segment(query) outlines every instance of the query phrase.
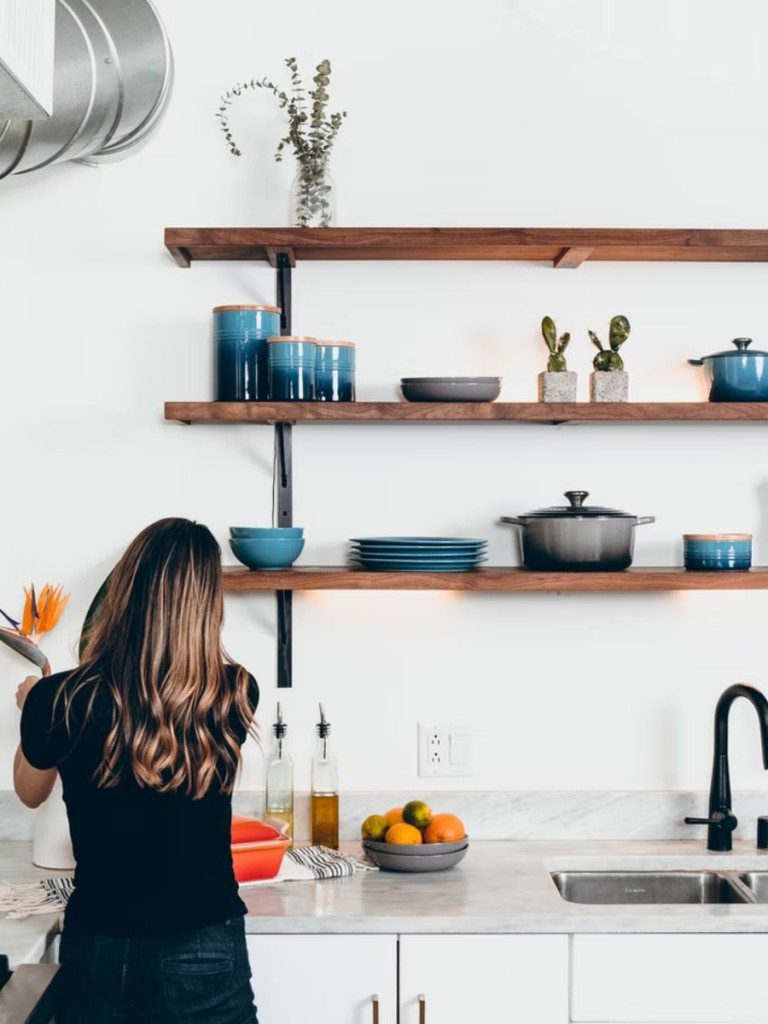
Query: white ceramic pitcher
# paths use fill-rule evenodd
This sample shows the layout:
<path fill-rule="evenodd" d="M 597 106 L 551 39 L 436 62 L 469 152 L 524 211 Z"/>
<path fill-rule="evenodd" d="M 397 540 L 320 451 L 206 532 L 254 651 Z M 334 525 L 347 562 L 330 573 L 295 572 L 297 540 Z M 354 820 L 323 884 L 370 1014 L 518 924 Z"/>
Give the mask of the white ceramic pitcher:
<path fill-rule="evenodd" d="M 35 866 L 52 870 L 72 870 L 76 866 L 72 847 L 66 810 L 63 798 L 61 778 L 57 775 L 54 787 L 48 798 L 36 811 L 34 829 L 32 859 Z"/>

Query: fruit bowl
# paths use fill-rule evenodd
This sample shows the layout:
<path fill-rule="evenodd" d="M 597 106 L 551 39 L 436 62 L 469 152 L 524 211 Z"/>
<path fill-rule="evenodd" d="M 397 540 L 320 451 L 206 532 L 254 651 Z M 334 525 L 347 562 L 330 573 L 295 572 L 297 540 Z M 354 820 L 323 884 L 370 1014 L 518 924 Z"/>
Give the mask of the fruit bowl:
<path fill-rule="evenodd" d="M 383 853 L 402 853 L 406 855 L 420 857 L 451 853 L 465 849 L 470 839 L 466 835 L 463 839 L 452 842 L 423 844 L 409 846 L 363 839 L 362 842 L 365 849 Z"/>
<path fill-rule="evenodd" d="M 381 869 L 409 873 L 435 872 L 452 868 L 464 858 L 469 844 L 466 839 L 455 843 L 438 843 L 419 846 L 407 846 L 363 840 L 363 848 L 369 860 Z M 458 846 L 460 848 L 447 850 Z"/>

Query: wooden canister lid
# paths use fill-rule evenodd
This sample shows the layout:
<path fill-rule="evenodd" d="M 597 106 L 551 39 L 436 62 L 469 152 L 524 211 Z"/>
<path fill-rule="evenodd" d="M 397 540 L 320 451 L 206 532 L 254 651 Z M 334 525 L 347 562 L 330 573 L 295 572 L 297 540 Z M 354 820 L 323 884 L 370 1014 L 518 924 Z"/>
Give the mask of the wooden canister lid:
<path fill-rule="evenodd" d="M 317 344 L 318 346 L 356 348 L 356 343 L 349 341 L 341 341 L 322 339 L 318 339 Z"/>
<path fill-rule="evenodd" d="M 727 541 L 744 541 L 752 539 L 752 535 L 748 533 L 724 533 L 722 534 L 683 534 L 683 540 Z"/>
<path fill-rule="evenodd" d="M 279 314 L 283 311 L 279 307 L 264 305 L 234 304 L 217 306 L 213 308 L 213 313 L 229 311 L 265 311 Z"/>
<path fill-rule="evenodd" d="M 316 344 L 317 340 L 312 336 L 284 335 L 286 336 L 272 336 L 267 339 L 267 343 L 298 342 Z"/>

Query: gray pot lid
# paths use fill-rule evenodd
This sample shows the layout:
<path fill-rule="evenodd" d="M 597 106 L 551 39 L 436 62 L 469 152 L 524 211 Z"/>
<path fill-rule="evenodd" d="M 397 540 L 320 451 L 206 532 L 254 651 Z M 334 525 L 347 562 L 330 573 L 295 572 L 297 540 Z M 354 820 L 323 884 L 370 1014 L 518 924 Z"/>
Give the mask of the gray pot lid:
<path fill-rule="evenodd" d="M 590 492 L 582 491 L 568 491 L 563 493 L 569 502 L 568 506 L 556 506 L 535 510 L 527 513 L 520 517 L 525 519 L 546 518 L 637 518 L 632 515 L 623 511 L 607 507 L 583 504 Z"/>
<path fill-rule="evenodd" d="M 768 352 L 761 350 L 751 349 L 752 339 L 743 337 L 733 339 L 732 344 L 734 348 L 711 354 L 700 358 L 705 359 L 715 359 L 722 358 L 741 357 L 746 355 L 753 356 L 768 356 Z"/>

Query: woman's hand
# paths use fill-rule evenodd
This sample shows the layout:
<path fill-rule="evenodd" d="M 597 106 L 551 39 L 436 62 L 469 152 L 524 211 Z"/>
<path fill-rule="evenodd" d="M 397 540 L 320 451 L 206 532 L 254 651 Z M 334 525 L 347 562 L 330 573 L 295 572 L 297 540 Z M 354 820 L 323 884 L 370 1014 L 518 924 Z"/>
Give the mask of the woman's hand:
<path fill-rule="evenodd" d="M 38 677 L 31 675 L 25 678 L 19 685 L 16 692 L 16 702 L 19 709 L 22 709 L 27 696 L 29 692 L 38 681 Z"/>

